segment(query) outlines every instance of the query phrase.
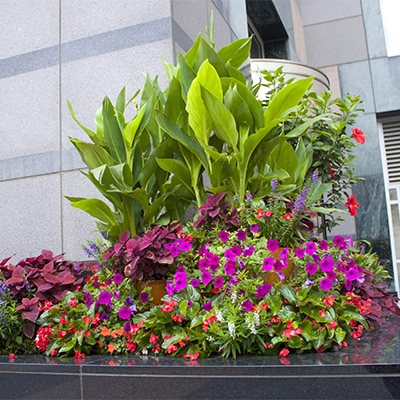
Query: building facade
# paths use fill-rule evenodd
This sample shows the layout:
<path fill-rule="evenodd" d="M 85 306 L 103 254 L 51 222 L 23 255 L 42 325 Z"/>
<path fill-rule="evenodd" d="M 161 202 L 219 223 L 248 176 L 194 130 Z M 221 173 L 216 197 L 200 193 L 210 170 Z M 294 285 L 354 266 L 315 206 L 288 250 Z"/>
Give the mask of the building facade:
<path fill-rule="evenodd" d="M 44 248 L 57 253 L 65 252 L 70 259 L 86 259 L 81 246 L 96 236 L 94 220 L 81 211 L 71 207 L 64 196 L 98 197 L 97 192 L 81 173 L 83 164 L 67 137 L 85 139 L 85 134 L 69 116 L 66 99 L 72 103 L 78 118 L 85 126 L 93 127 L 95 114 L 105 94 L 115 101 L 120 90 L 126 85 L 127 98 L 143 85 L 146 71 L 153 77 L 158 75 L 162 87 L 167 81 L 161 57 L 170 62 L 175 62 L 180 51 L 185 52 L 210 22 L 211 10 L 214 15 L 216 44 L 219 48 L 238 38 L 254 33 L 259 48 L 253 50 L 265 57 L 290 59 L 319 69 L 329 77 L 335 97 L 344 96 L 348 93 L 362 95 L 365 112 L 357 121 L 357 126 L 368 135 L 366 144 L 358 148 L 355 166 L 357 175 L 365 178 L 352 189 L 360 204 L 356 219 L 348 217 L 341 229 L 357 238 L 369 240 L 382 259 L 394 260 L 397 283 L 397 258 L 400 262 L 399 181 L 396 174 L 397 159 L 396 140 L 399 131 L 400 87 L 396 80 L 400 67 L 400 57 L 387 53 L 380 0 L 141 0 L 89 1 L 67 0 L 13 1 L 0 2 L 1 39 L 0 54 L 0 138 L 0 211 L 0 260 L 15 253 L 15 259 L 37 255 Z"/>

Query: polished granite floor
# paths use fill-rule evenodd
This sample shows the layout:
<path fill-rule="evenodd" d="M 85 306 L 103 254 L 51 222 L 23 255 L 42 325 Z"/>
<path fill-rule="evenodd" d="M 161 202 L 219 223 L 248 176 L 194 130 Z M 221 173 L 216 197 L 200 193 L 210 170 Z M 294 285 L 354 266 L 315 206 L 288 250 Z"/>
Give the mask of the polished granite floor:
<path fill-rule="evenodd" d="M 77 365 L 74 358 L 62 360 L 44 356 L 17 356 L 12 363 L 8 356 L 0 356 L 0 399 L 126 399 L 324 399 L 400 399 L 400 319 L 394 319 L 381 327 L 370 331 L 360 340 L 352 341 L 345 350 L 321 354 L 311 353 L 298 355 L 292 354 L 285 358 L 278 357 L 242 356 L 236 360 L 214 357 L 191 362 L 171 357 L 135 356 L 88 356 L 83 363 Z"/>

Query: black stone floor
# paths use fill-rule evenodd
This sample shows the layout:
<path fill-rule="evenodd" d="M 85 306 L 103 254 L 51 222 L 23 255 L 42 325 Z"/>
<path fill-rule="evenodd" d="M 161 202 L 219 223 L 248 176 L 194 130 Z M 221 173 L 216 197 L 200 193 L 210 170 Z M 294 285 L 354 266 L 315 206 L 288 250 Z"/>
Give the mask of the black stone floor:
<path fill-rule="evenodd" d="M 369 332 L 360 340 L 351 342 L 345 350 L 321 354 L 311 353 L 299 355 L 293 354 L 284 359 L 278 357 L 242 356 L 235 360 L 215 357 L 192 362 L 170 357 L 138 356 L 88 356 L 83 364 L 75 364 L 75 358 L 62 360 L 44 356 L 17 356 L 12 363 L 8 356 L 0 356 L 0 399 L 188 399 L 372 399 L 400 399 L 400 319 L 394 319 L 383 326 Z"/>

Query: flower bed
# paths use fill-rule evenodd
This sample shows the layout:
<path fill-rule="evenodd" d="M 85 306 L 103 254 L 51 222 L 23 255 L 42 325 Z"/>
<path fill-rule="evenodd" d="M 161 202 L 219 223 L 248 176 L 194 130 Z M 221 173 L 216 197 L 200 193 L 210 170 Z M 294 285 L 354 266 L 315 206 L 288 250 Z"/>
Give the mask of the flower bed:
<path fill-rule="evenodd" d="M 279 354 L 283 361 L 289 353 L 319 352 L 346 347 L 348 338 L 357 339 L 374 324 L 383 324 L 391 314 L 400 315 L 395 298 L 387 293 L 383 281 L 389 276 L 377 258 L 349 237 L 336 236 L 332 241 L 323 240 L 320 234 L 338 224 L 337 207 L 345 201 L 351 215 L 355 216 L 359 205 L 349 191 L 356 179 L 351 165 L 355 143 L 364 144 L 366 135 L 355 127 L 349 136 L 346 131 L 360 111 L 358 97 L 332 100 L 330 91 L 319 96 L 311 91 L 312 78 L 296 81 L 286 81 L 280 70 L 264 74 L 268 97 L 261 101 L 256 98 L 257 87 L 249 88 L 239 67 L 248 57 L 251 39 L 241 39 L 215 52 L 212 36 L 206 40 L 200 36 L 186 56 L 180 56 L 177 67 L 165 63 L 170 83 L 166 91 L 161 91 L 156 80 L 147 79 L 139 101 L 125 100 L 125 89 L 119 94 L 115 107 L 107 97 L 96 119 L 96 131 L 83 127 L 92 143 L 71 139 L 88 168 L 87 177 L 113 206 L 113 210 L 102 200 L 70 197 L 71 205 L 96 217 L 102 238 L 88 247 L 86 251 L 97 259 L 94 266 L 77 265 L 45 251 L 38 257 L 22 260 L 14 267 L 7 258 L 0 263 L 1 301 L 0 351 L 8 353 L 32 353 L 38 350 L 52 356 L 74 356 L 79 364 L 89 354 L 159 354 L 183 357 L 193 362 L 198 358 L 216 355 L 235 358 L 238 354 L 269 355 Z M 152 297 L 151 284 L 147 280 L 165 280 L 165 294 L 160 305 Z M 127 123 L 123 115 L 128 104 L 136 104 L 137 114 Z M 198 207 L 194 220 L 180 225 L 189 206 Z M 205 174 L 210 181 L 209 187 L 202 182 Z M 71 115 L 78 121 L 70 104 Z"/>

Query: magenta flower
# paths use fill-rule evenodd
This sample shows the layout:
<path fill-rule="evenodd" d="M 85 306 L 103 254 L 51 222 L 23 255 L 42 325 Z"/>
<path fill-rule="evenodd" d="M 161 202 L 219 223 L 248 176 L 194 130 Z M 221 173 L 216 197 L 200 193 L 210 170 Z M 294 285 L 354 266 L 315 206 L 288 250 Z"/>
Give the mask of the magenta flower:
<path fill-rule="evenodd" d="M 123 275 L 119 273 L 116 273 L 113 278 L 113 282 L 117 285 L 122 283 L 123 281 Z"/>
<path fill-rule="evenodd" d="M 189 283 L 193 286 L 191 287 L 195 287 L 194 288 L 199 286 L 200 285 L 200 281 L 196 279 L 192 279 Z"/>
<path fill-rule="evenodd" d="M 223 286 L 224 286 L 224 281 L 222 277 L 216 277 L 214 281 L 214 286 L 219 289 L 220 288 Z"/>
<path fill-rule="evenodd" d="M 130 322 L 126 322 L 123 329 L 124 329 L 125 332 L 129 332 L 131 328 L 131 324 Z"/>
<path fill-rule="evenodd" d="M 140 298 L 140 300 L 144 303 L 148 302 L 149 301 L 149 297 L 150 297 L 149 293 L 145 292 L 142 292 Z"/>
<path fill-rule="evenodd" d="M 326 251 L 328 248 L 328 244 L 325 240 L 321 240 L 323 241 L 320 241 L 319 245 L 321 250 Z"/>
<path fill-rule="evenodd" d="M 307 254 L 312 256 L 316 251 L 317 250 L 316 248 L 316 244 L 312 242 L 308 242 L 306 243 L 306 247 L 305 251 Z"/>
<path fill-rule="evenodd" d="M 278 241 L 273 239 L 269 239 L 267 242 L 267 249 L 271 252 L 273 253 L 278 250 L 279 246 Z"/>
<path fill-rule="evenodd" d="M 242 254 L 242 250 L 240 246 L 236 245 L 232 246 L 231 250 L 233 254 L 237 257 L 238 257 Z"/>
<path fill-rule="evenodd" d="M 253 304 L 248 300 L 247 300 L 240 305 L 243 307 L 243 308 L 245 312 L 250 312 L 253 307 Z"/>
<path fill-rule="evenodd" d="M 176 246 L 172 246 L 170 250 L 172 257 L 174 257 L 174 258 L 178 256 L 180 252 L 178 247 Z"/>
<path fill-rule="evenodd" d="M 258 224 L 254 224 L 250 225 L 250 231 L 253 233 L 257 233 L 259 231 L 260 227 Z"/>
<path fill-rule="evenodd" d="M 339 235 L 337 235 L 332 241 L 335 246 L 341 249 L 345 248 L 346 246 L 346 245 L 345 241 L 343 237 Z"/>
<path fill-rule="evenodd" d="M 280 260 L 276 260 L 275 263 L 274 267 L 274 271 L 279 273 L 280 272 L 281 272 L 283 268 L 286 268 L 287 264 L 286 265 Z"/>
<path fill-rule="evenodd" d="M 259 299 L 263 299 L 270 291 L 272 287 L 269 283 L 265 283 L 264 285 L 261 285 L 257 287 L 256 291 L 256 295 Z"/>
<path fill-rule="evenodd" d="M 242 230 L 239 230 L 236 235 L 236 237 L 237 237 L 239 241 L 244 241 L 246 238 L 246 231 Z"/>
<path fill-rule="evenodd" d="M 201 276 L 201 278 L 205 287 L 206 286 L 212 281 L 212 276 L 208 271 L 204 271 Z"/>
<path fill-rule="evenodd" d="M 332 287 L 332 281 L 328 278 L 323 278 L 320 283 L 320 288 L 325 291 L 328 290 L 330 290 Z"/>
<path fill-rule="evenodd" d="M 345 273 L 348 280 L 350 281 L 357 280 L 359 277 L 359 271 L 357 269 L 353 268 L 351 269 L 350 269 Z"/>
<path fill-rule="evenodd" d="M 265 271 L 271 271 L 274 266 L 275 262 L 274 258 L 271 256 L 263 260 L 263 264 L 262 269 Z"/>
<path fill-rule="evenodd" d="M 229 260 L 225 263 L 225 273 L 228 275 L 233 275 L 235 273 L 236 263 L 235 261 Z"/>
<path fill-rule="evenodd" d="M 173 295 L 175 291 L 174 292 L 174 288 L 171 282 L 169 281 L 167 281 L 166 288 L 167 294 L 168 296 L 172 296 Z"/>
<path fill-rule="evenodd" d="M 309 275 L 311 275 L 315 274 L 318 270 L 318 266 L 314 263 L 309 262 L 308 264 L 307 262 L 306 269 L 306 273 L 307 271 Z"/>
<path fill-rule="evenodd" d="M 236 256 L 236 255 L 231 249 L 227 249 L 224 253 L 224 258 L 227 258 L 229 260 L 235 260 Z"/>
<path fill-rule="evenodd" d="M 249 246 L 248 248 L 247 246 L 243 252 L 243 257 L 251 257 L 253 254 L 255 250 L 255 247 L 253 246 Z"/>
<path fill-rule="evenodd" d="M 104 291 L 99 294 L 98 299 L 99 303 L 103 305 L 107 305 L 111 303 L 112 295 L 112 294 L 107 291 Z"/>
<path fill-rule="evenodd" d="M 120 318 L 126 320 L 130 318 L 132 314 L 132 310 L 126 306 L 123 306 L 119 311 L 118 315 L 119 315 Z"/>
<path fill-rule="evenodd" d="M 229 233 L 225 231 L 222 231 L 218 234 L 218 238 L 223 242 L 225 242 L 229 241 Z"/>
<path fill-rule="evenodd" d="M 206 302 L 208 303 L 203 304 L 203 309 L 208 312 L 210 312 L 213 308 L 213 306 L 211 302 Z"/>
<path fill-rule="evenodd" d="M 297 247 L 295 251 L 295 256 L 301 259 L 302 258 L 305 256 L 305 250 L 299 247 Z"/>
<path fill-rule="evenodd" d="M 246 267 L 245 263 L 241 260 L 238 260 L 239 267 L 242 269 L 244 269 Z"/>
<path fill-rule="evenodd" d="M 218 264 L 220 260 L 220 257 L 217 255 L 210 252 L 207 256 L 207 259 L 211 262 L 209 263 L 214 263 Z"/>
<path fill-rule="evenodd" d="M 333 270 L 335 264 L 331 258 L 329 257 L 325 257 L 319 264 L 320 269 L 324 272 L 334 271 Z"/>
<path fill-rule="evenodd" d="M 182 273 L 175 277 L 175 286 L 174 284 L 175 291 L 179 291 L 182 290 L 186 288 L 187 280 L 187 275 Z"/>
<path fill-rule="evenodd" d="M 188 251 L 192 248 L 192 244 L 189 242 L 185 240 L 182 240 L 179 245 L 179 249 L 184 252 Z"/>
<path fill-rule="evenodd" d="M 208 259 L 204 258 L 202 259 L 200 259 L 199 264 L 199 269 L 203 270 L 209 267 L 210 265 L 210 261 Z"/>
<path fill-rule="evenodd" d="M 279 256 L 280 258 L 285 259 L 286 259 L 289 253 L 289 249 L 288 248 L 284 248 L 281 252 Z"/>
<path fill-rule="evenodd" d="M 326 273 L 327 277 L 332 281 L 333 281 L 337 278 L 337 274 L 333 271 L 330 271 Z"/>

